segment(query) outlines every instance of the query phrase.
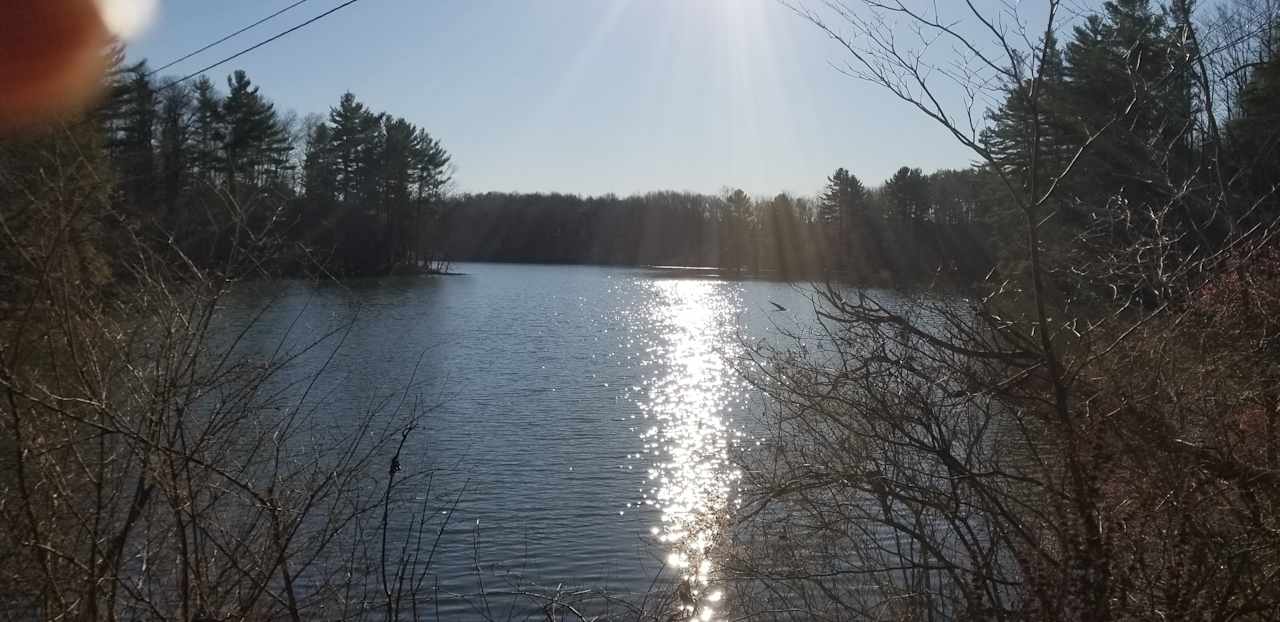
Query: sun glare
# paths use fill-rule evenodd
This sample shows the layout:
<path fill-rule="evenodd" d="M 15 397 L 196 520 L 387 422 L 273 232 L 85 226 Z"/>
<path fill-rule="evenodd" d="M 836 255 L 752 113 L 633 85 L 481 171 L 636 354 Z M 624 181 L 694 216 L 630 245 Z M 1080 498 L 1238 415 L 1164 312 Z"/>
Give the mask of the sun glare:
<path fill-rule="evenodd" d="M 645 412 L 657 424 L 645 434 L 646 449 L 660 456 L 648 475 L 657 486 L 650 492 L 661 511 L 658 539 L 669 547 L 667 565 L 679 574 L 686 612 L 696 619 L 712 621 L 721 592 L 706 593 L 715 576 L 714 553 L 726 507 L 738 476 L 728 463 L 728 450 L 736 435 L 731 423 L 738 378 L 727 362 L 725 349 L 734 348 L 734 337 L 725 327 L 735 325 L 736 299 L 730 287 L 702 279 L 672 279 L 655 283 L 654 320 L 666 336 L 666 343 L 654 350 L 669 366 L 669 373 L 654 379 Z"/>
<path fill-rule="evenodd" d="M 129 40 L 141 35 L 153 21 L 156 13 L 158 4 L 157 0 L 96 0 L 104 23 L 110 32 L 119 38 Z"/>

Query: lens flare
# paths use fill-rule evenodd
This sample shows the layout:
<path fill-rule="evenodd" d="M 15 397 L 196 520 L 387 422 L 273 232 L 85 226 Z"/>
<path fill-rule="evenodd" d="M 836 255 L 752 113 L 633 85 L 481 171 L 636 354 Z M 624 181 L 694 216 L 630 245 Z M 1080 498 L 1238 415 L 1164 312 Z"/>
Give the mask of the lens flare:
<path fill-rule="evenodd" d="M 158 4 L 157 0 L 97 0 L 102 19 L 107 28 L 117 37 L 127 40 L 133 39 L 141 35 L 152 22 L 155 17 Z"/>
<path fill-rule="evenodd" d="M 0 2 L 0 133 L 20 129 L 78 109 L 96 93 L 104 67 L 102 49 L 108 42 L 108 36 L 93 0 L 41 0 L 18 2 Z"/>

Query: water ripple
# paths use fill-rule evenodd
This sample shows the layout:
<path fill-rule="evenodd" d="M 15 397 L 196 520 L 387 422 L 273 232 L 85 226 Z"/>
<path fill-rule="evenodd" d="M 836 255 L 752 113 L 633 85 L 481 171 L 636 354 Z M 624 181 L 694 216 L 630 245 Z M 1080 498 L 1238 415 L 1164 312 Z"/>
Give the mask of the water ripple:
<path fill-rule="evenodd" d="M 717 281 L 678 279 L 651 282 L 654 296 L 649 308 L 657 339 L 648 351 L 663 372 L 649 381 L 647 400 L 640 405 L 653 424 L 642 436 L 647 450 L 655 454 L 649 473 L 651 498 L 660 510 L 660 522 L 651 531 L 668 549 L 667 565 L 679 573 L 678 596 L 686 612 L 702 620 L 714 620 L 722 592 L 710 588 L 716 568 L 714 550 L 738 474 L 728 463 L 727 454 L 736 433 L 731 416 L 744 387 L 727 361 L 738 344 L 734 332 L 741 303 L 732 284 Z"/>

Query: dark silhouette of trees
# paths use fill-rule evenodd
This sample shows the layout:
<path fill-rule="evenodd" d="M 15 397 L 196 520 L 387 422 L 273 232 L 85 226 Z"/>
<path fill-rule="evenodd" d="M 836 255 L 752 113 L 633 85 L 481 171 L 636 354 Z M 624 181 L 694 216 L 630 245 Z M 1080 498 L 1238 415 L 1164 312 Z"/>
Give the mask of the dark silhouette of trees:
<path fill-rule="evenodd" d="M 958 225 L 975 222 L 985 216 L 980 210 L 982 199 L 983 174 L 975 169 L 948 170 L 944 169 L 932 173 L 927 176 L 927 184 L 931 209 L 931 220 L 937 224 Z"/>
<path fill-rule="evenodd" d="M 1065 68 L 1055 33 L 1048 33 L 1043 44 L 1043 67 L 1038 80 L 1024 78 L 1021 82 L 1010 87 L 1001 106 L 991 109 L 986 116 L 991 124 L 982 132 L 982 142 L 996 164 L 1021 183 L 1024 188 L 1029 187 L 1033 151 L 1042 161 L 1037 168 L 1041 171 L 1061 170 L 1073 154 L 1071 117 L 1065 99 Z M 1051 180 L 1041 179 L 1036 181 L 1042 187 Z"/>
<path fill-rule="evenodd" d="M 376 140 L 378 118 L 354 97 L 349 91 L 342 96 L 338 105 L 329 111 L 329 121 L 332 131 L 327 143 L 321 147 L 332 153 L 333 172 L 336 194 L 335 198 L 346 203 L 355 204 L 368 197 L 372 190 L 370 178 L 376 158 L 377 147 Z"/>
<path fill-rule="evenodd" d="M 817 327 L 757 353 L 754 379 L 771 397 L 759 448 L 742 454 L 742 514 L 730 543 L 726 577 L 741 618 L 787 613 L 795 619 L 968 619 L 1005 620 L 1270 619 L 1280 616 L 1280 536 L 1280 360 L 1277 356 L 1277 149 L 1274 39 L 1280 19 L 1243 0 L 1206 25 L 1193 18 L 1194 3 L 1117 0 L 1080 19 L 1060 56 L 1056 42 L 1065 3 L 1048 0 L 1048 17 L 1038 31 L 1022 31 L 1015 8 L 867 1 L 798 12 L 850 53 L 848 70 L 933 120 L 976 156 L 975 169 L 924 174 L 904 167 L 877 194 L 903 231 L 970 218 L 982 223 L 994 248 L 988 276 L 954 294 L 890 295 L 831 284 L 818 292 Z M 985 84 L 996 82 L 1005 90 L 985 129 L 971 123 Z M 959 78 L 969 96 L 951 108 L 939 89 Z M 906 45 L 903 32 L 918 34 L 921 46 Z M 961 60 L 938 53 L 966 49 Z"/>
<path fill-rule="evenodd" d="M 888 204 L 888 214 L 894 219 L 910 223 L 921 222 L 931 215 L 931 207 L 928 182 L 920 168 L 903 167 L 898 169 L 885 184 L 884 190 Z"/>
<path fill-rule="evenodd" d="M 717 222 L 719 229 L 719 260 L 717 265 L 733 274 L 746 270 L 754 271 L 758 266 L 753 244 L 753 232 L 755 223 L 753 217 L 754 202 L 750 196 L 740 189 L 726 191 L 724 199 L 718 206 Z"/>
<path fill-rule="evenodd" d="M 831 250 L 831 261 L 833 265 L 846 270 L 850 265 L 850 247 L 855 244 L 854 230 L 867 224 L 868 192 L 860 180 L 846 169 L 841 167 L 828 177 L 826 186 L 819 200 L 819 220 L 826 229 L 825 243 Z"/>
<path fill-rule="evenodd" d="M 866 211 L 867 192 L 861 181 L 845 168 L 838 168 L 828 179 L 819 204 L 819 217 L 822 223 L 837 229 L 846 230 L 855 215 Z"/>
<path fill-rule="evenodd" d="M 239 199 L 238 186 L 243 185 L 257 189 L 283 186 L 291 167 L 289 156 L 292 149 L 288 135 L 273 105 L 264 98 L 243 71 L 237 70 L 227 79 L 228 93 L 221 103 L 221 117 L 225 139 L 221 147 L 220 169 L 228 192 Z"/>
<path fill-rule="evenodd" d="M 304 163 L 303 192 L 311 219 L 333 224 L 312 241 L 334 248 L 336 262 L 350 271 L 365 273 L 420 267 L 440 258 L 430 249 L 439 241 L 434 239 L 439 204 L 449 180 L 450 157 L 437 140 L 405 119 L 371 112 L 350 93 L 346 93 L 329 113 L 327 122 L 316 123 L 308 132 Z"/>
<path fill-rule="evenodd" d="M 172 230 L 179 224 L 173 221 L 182 200 L 192 188 L 194 168 L 192 163 L 193 151 L 193 141 L 190 120 L 194 104 L 193 93 L 184 83 L 169 87 L 162 92 L 159 110 L 159 143 L 156 149 L 159 161 L 159 196 L 157 208 L 162 211 L 161 221 L 166 228 Z"/>
<path fill-rule="evenodd" d="M 1254 68 L 1246 85 L 1238 95 L 1234 118 L 1227 123 L 1226 131 L 1230 140 L 1231 163 L 1224 173 L 1231 179 L 1239 179 L 1241 199 L 1247 201 L 1253 197 L 1258 197 L 1254 222 L 1263 222 L 1280 215 L 1280 198 L 1277 194 L 1277 185 L 1280 181 L 1280 45 L 1271 50 L 1270 58 L 1251 64 Z"/>
<path fill-rule="evenodd" d="M 224 127 L 223 113 L 214 84 L 207 77 L 201 76 L 194 81 L 195 110 L 189 122 L 193 139 L 191 149 L 190 163 L 194 176 L 203 183 L 211 185 L 215 183 L 223 143 L 226 139 Z"/>
<path fill-rule="evenodd" d="M 810 274 L 817 261 L 813 253 L 813 246 L 807 243 L 809 224 L 804 221 L 796 199 L 786 194 L 778 194 L 773 199 L 761 204 L 759 210 L 759 265 L 776 270 L 777 275 L 785 279 L 801 278 Z"/>
<path fill-rule="evenodd" d="M 113 160 L 117 163 L 121 181 L 120 187 L 126 207 L 135 213 L 145 213 L 155 199 L 155 185 L 156 165 L 153 147 L 156 123 L 155 93 L 147 74 L 147 65 L 144 61 L 112 73 L 115 80 L 109 95 L 110 99 L 104 115 L 108 121 L 106 129 L 106 144 Z"/>
<path fill-rule="evenodd" d="M 657 192 L 625 198 L 609 195 L 594 197 L 560 194 L 516 194 L 494 193 L 456 195 L 445 199 L 441 216 L 445 250 L 452 259 L 530 262 L 611 264 L 620 265 L 720 265 L 721 218 L 726 206 L 722 197 L 689 193 Z"/>
<path fill-rule="evenodd" d="M 154 83 L 145 63 L 121 68 L 123 53 L 118 49 L 109 98 L 101 113 L 111 161 L 121 180 L 118 202 L 149 222 L 156 237 L 172 238 L 188 257 L 201 264 L 218 263 L 232 249 L 241 222 L 267 234 L 255 242 L 278 249 L 269 255 L 297 268 L 317 263 L 338 274 L 379 274 L 393 271 L 432 269 L 449 260 L 542 261 L 636 265 L 675 264 L 720 266 L 726 273 L 809 278 L 829 277 L 879 283 L 919 281 L 961 267 L 948 254 L 982 257 L 975 194 L 960 200 L 955 182 L 939 183 L 937 194 L 928 190 L 933 178 L 909 168 L 907 185 L 891 179 L 883 190 L 873 190 L 843 167 L 828 178 L 828 187 L 817 200 L 784 196 L 756 199 L 740 190 L 727 190 L 722 197 L 662 191 L 629 198 L 482 194 L 448 198 L 451 158 L 436 137 L 406 119 L 373 110 L 346 92 L 323 118 L 313 116 L 300 126 L 282 115 L 243 70 L 226 77 L 224 93 L 206 76 L 189 84 Z"/>
<path fill-rule="evenodd" d="M 445 235 L 440 247 L 453 260 L 646 265 L 719 266 L 723 273 L 803 279 L 835 278 L 864 283 L 903 284 L 936 278 L 941 270 L 961 279 L 979 277 L 986 253 L 980 223 L 975 222 L 978 197 L 975 175 L 955 173 L 945 176 L 948 189 L 957 188 L 964 194 L 945 200 L 947 221 L 923 222 L 910 227 L 879 217 L 872 191 L 866 192 L 866 214 L 854 209 L 848 221 L 849 235 L 841 240 L 838 225 L 820 222 L 814 201 L 782 194 L 769 198 L 753 198 L 741 190 L 730 190 L 719 196 L 677 192 L 654 192 L 630 197 L 491 193 L 457 195 L 444 200 L 439 231 Z"/>
<path fill-rule="evenodd" d="M 298 361 L 315 348 L 335 355 L 351 325 L 348 320 L 295 344 L 287 336 L 260 351 L 241 339 L 263 316 L 228 322 L 220 313 L 237 282 L 275 274 L 289 263 L 261 253 L 288 249 L 261 243 L 276 225 L 258 215 L 283 210 L 288 199 L 267 202 L 264 210 L 226 209 L 233 235 L 221 249 L 221 263 L 197 264 L 159 224 L 165 217 L 132 193 L 143 179 L 182 170 L 187 162 L 182 119 L 190 102 L 173 89 L 160 91 L 158 170 L 144 166 L 146 133 L 145 74 L 134 70 L 105 109 L 0 138 L 0 447 L 0 610 L 6 618 L 116 620 L 143 615 L 156 620 L 305 619 L 335 615 L 345 619 L 421 619 L 430 597 L 423 588 L 429 565 L 410 552 L 413 542 L 443 532 L 458 498 L 437 504 L 419 461 L 399 454 L 422 409 L 372 409 L 320 420 L 311 389 L 289 390 L 324 382 L 325 364 L 310 371 Z M 247 129 L 273 126 L 248 123 L 228 132 L 246 138 L 232 148 L 234 166 L 211 170 L 214 176 L 231 173 L 244 190 L 283 166 Z M 230 118 L 269 120 L 268 107 L 248 96 Z M 186 206 L 193 187 L 165 181 L 160 192 Z M 389 527 L 392 515 L 415 526 L 406 531 Z"/>
<path fill-rule="evenodd" d="M 309 203 L 333 204 L 338 198 L 337 166 L 334 160 L 335 154 L 331 147 L 332 139 L 332 127 L 324 122 L 316 122 L 307 129 L 303 169 L 303 195 Z"/>
<path fill-rule="evenodd" d="M 348 92 L 322 121 L 298 128 L 291 118 L 282 116 L 243 70 L 228 75 L 225 94 L 203 75 L 190 84 L 154 83 L 145 62 L 122 68 L 123 51 L 116 50 L 116 67 L 108 77 L 109 95 L 99 114 L 110 162 L 120 178 L 118 204 L 148 223 L 156 237 L 173 238 L 185 255 L 203 265 L 222 261 L 246 222 L 256 231 L 269 233 L 256 242 L 279 248 L 269 256 L 298 268 L 322 258 L 323 269 L 342 274 L 374 274 L 400 270 L 430 270 L 444 257 L 437 250 L 443 236 L 437 228 L 440 202 L 450 181 L 450 156 L 437 139 L 407 120 L 369 110 Z"/>

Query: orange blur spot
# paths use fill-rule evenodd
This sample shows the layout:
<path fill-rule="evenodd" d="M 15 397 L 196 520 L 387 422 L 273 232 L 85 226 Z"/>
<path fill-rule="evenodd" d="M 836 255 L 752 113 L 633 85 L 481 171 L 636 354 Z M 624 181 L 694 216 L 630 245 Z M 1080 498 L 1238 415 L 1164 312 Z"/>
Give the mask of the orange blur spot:
<path fill-rule="evenodd" d="M 81 107 L 96 94 L 105 64 L 103 53 L 110 40 L 96 3 L 92 0 L 0 0 L 0 129 L 9 129 L 41 122 Z"/>

